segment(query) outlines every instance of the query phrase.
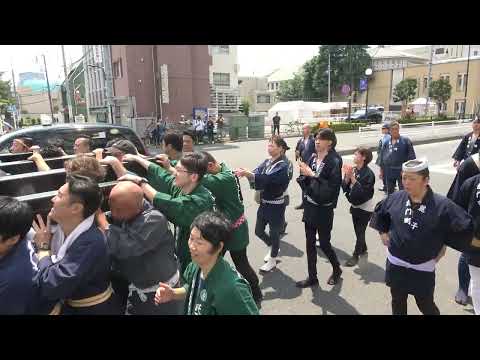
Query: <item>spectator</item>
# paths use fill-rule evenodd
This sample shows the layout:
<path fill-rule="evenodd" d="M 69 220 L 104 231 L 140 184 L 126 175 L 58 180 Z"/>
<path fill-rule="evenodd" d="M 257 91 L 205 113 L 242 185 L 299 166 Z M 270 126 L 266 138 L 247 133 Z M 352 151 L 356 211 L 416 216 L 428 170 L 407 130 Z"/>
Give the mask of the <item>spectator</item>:
<path fill-rule="evenodd" d="M 191 132 L 187 130 L 183 132 L 183 152 L 184 154 L 189 153 L 191 153 L 195 151 L 194 148 L 194 143 L 195 135 Z"/>
<path fill-rule="evenodd" d="M 90 156 L 82 154 L 77 156 L 74 158 L 65 162 L 65 169 L 68 177 L 69 175 L 74 174 L 85 176 L 90 178 L 94 180 L 99 183 L 103 181 L 105 177 L 105 170 L 98 161 L 94 158 Z"/>
<path fill-rule="evenodd" d="M 29 230 L 33 222 L 33 211 L 27 203 L 19 201 L 12 197 L 0 196 L 0 315 L 44 314 L 48 314 L 52 309 L 54 303 L 49 303 L 41 300 L 38 289 L 35 285 L 33 279 L 37 270 L 35 263 L 32 259 L 34 251 L 31 241 L 27 240 Z"/>
<path fill-rule="evenodd" d="M 113 267 L 118 271 L 119 275 L 128 280 L 129 288 L 127 314 L 136 315 L 178 315 L 182 313 L 181 304 L 175 303 L 162 305 L 157 307 L 154 303 L 154 296 L 160 282 L 169 284 L 173 288 L 179 284 L 180 277 L 176 257 L 174 253 L 175 243 L 166 218 L 162 213 L 154 209 L 151 204 L 144 200 L 142 189 L 137 185 L 130 182 L 121 182 L 112 189 L 109 199 L 111 214 L 107 216 L 109 223 L 104 224 L 106 232 L 108 249 L 113 261 Z"/>
<path fill-rule="evenodd" d="M 221 255 L 223 248 L 232 235 L 229 222 L 219 213 L 206 212 L 196 217 L 191 226 L 190 237 L 188 241 L 189 249 L 192 255 L 193 262 L 188 266 L 184 274 L 185 282 L 183 287 L 174 290 L 169 284 L 161 283 L 156 293 L 155 300 L 156 304 L 167 303 L 173 300 L 182 300 L 187 299 L 185 310 L 185 314 L 190 315 L 258 315 L 258 309 L 253 300 L 250 288 L 247 281 L 241 277 Z"/>
<path fill-rule="evenodd" d="M 225 121 L 222 114 L 220 114 L 217 120 L 217 133 L 221 140 L 224 136 L 224 126 Z"/>
<path fill-rule="evenodd" d="M 85 137 L 80 137 L 75 140 L 74 145 L 74 153 L 75 155 L 87 153 L 91 152 L 91 141 L 89 138 Z"/>
<path fill-rule="evenodd" d="M 207 130 L 208 140 L 212 145 L 214 142 L 214 123 L 212 118 L 210 117 L 207 122 L 206 126 Z"/>
<path fill-rule="evenodd" d="M 280 135 L 280 123 L 281 119 L 277 111 L 276 114 L 273 118 L 272 120 L 273 122 L 273 135 L 275 135 L 275 130 L 277 130 L 277 134 Z"/>
<path fill-rule="evenodd" d="M 195 132 L 196 140 L 196 144 L 198 144 L 203 141 L 205 125 L 204 121 L 202 120 L 200 116 L 197 116 L 196 120 L 194 120 L 193 125 Z"/>
<path fill-rule="evenodd" d="M 30 149 L 33 145 L 33 141 L 31 138 L 25 137 L 21 137 L 13 140 L 12 147 L 11 145 L 10 152 L 13 153 L 21 153 L 30 152 Z"/>
<path fill-rule="evenodd" d="M 101 205 L 102 195 L 100 189 L 96 182 L 89 178 L 77 174 L 70 176 L 69 181 L 60 188 L 57 195 L 52 199 L 53 206 L 49 214 L 46 226 L 41 217 L 37 215 L 38 223 L 34 223 L 36 234 L 34 240 L 37 246 L 38 266 L 39 271 L 36 278 L 42 296 L 50 300 L 65 301 L 61 314 L 119 314 L 118 300 L 112 290 L 110 282 L 110 262 L 104 237 L 94 221 L 95 214 Z M 56 256 L 51 254 L 51 242 L 50 219 L 55 220 L 63 231 L 64 240 Z"/>

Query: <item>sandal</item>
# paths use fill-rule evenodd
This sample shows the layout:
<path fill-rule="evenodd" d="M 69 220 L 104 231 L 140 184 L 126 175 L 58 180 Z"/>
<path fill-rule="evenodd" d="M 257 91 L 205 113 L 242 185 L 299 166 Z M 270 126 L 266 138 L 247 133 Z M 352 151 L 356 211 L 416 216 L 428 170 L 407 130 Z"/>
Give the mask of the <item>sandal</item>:
<path fill-rule="evenodd" d="M 334 270 L 332 274 L 329 278 L 327 282 L 328 285 L 336 285 L 339 281 L 341 277 L 342 271 L 341 269 L 337 269 L 339 270 Z"/>

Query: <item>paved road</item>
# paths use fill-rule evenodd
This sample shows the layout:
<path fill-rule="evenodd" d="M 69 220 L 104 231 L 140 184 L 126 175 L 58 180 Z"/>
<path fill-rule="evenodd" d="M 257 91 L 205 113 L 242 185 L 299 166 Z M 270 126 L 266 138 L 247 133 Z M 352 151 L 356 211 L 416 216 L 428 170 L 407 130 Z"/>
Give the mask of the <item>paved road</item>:
<path fill-rule="evenodd" d="M 286 216 L 288 222 L 287 235 L 282 239 L 280 262 L 275 270 L 265 275 L 259 275 L 265 298 L 261 310 L 261 314 L 390 314 L 390 298 L 388 288 L 384 285 L 385 249 L 376 233 L 372 229 L 367 229 L 367 243 L 369 247 L 369 262 L 364 269 L 343 267 L 343 282 L 333 287 L 325 284 L 331 272 L 330 266 L 319 250 L 318 272 L 320 287 L 313 289 L 297 289 L 294 285 L 295 281 L 303 279 L 306 274 L 305 238 L 301 216 L 301 211 L 294 210 L 294 206 L 300 202 L 300 192 L 297 183 L 293 180 L 290 186 L 291 204 L 287 209 Z M 439 143 L 415 146 L 418 157 L 426 156 L 430 162 L 432 187 L 435 191 L 445 194 L 453 180 L 454 172 L 450 158 L 459 141 L 451 141 Z M 439 266 L 437 272 L 436 300 L 442 314 L 471 314 L 473 310 L 471 305 L 462 308 L 452 300 L 457 287 L 457 261 L 459 254 L 450 248 Z M 206 146 L 217 159 L 225 161 L 232 167 L 242 166 L 253 168 L 266 156 L 266 142 L 260 141 L 229 144 L 224 146 Z M 354 231 L 345 197 L 341 193 L 335 215 L 334 228 L 332 234 L 332 242 L 342 263 L 348 258 L 354 248 Z M 256 272 L 263 263 L 266 247 L 254 234 L 254 229 L 257 206 L 253 199 L 253 193 L 250 189 L 246 180 L 242 180 L 242 186 L 250 228 L 250 244 L 248 251 L 251 263 Z M 413 299 L 409 299 L 409 310 L 410 314 L 419 314 Z M 348 155 L 343 157 L 346 163 L 352 163 L 352 156 Z M 375 200 L 380 200 L 382 196 L 381 192 L 376 191 Z M 377 166 L 370 166 L 378 176 Z M 288 156 L 293 158 L 293 150 L 290 150 Z M 297 168 L 294 177 L 298 176 Z"/>

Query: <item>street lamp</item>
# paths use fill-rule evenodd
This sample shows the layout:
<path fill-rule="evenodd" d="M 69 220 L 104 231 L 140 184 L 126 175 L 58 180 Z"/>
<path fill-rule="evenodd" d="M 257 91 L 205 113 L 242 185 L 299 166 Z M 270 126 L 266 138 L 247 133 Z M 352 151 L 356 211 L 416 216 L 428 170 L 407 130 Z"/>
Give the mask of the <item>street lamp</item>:
<path fill-rule="evenodd" d="M 372 75 L 373 71 L 371 68 L 367 68 L 365 71 L 366 79 L 366 102 L 365 117 L 365 121 L 368 121 L 368 94 L 369 86 L 368 81 L 370 76 Z"/>

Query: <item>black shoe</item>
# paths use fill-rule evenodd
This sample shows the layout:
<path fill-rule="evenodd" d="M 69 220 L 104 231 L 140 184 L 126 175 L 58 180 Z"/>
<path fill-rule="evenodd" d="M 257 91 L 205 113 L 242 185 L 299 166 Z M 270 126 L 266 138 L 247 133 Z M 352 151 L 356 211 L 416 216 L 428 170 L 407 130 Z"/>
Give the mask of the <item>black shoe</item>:
<path fill-rule="evenodd" d="M 286 233 L 286 229 L 288 224 L 289 223 L 285 222 L 280 232 L 280 235 L 285 235 Z"/>
<path fill-rule="evenodd" d="M 359 260 L 359 256 L 358 255 L 354 255 L 346 261 L 345 266 L 347 267 L 351 267 L 356 266 Z"/>
<path fill-rule="evenodd" d="M 304 207 L 303 203 L 295 207 L 295 210 L 300 210 L 304 209 Z"/>
<path fill-rule="evenodd" d="M 341 277 L 342 271 L 339 267 L 338 269 L 334 269 L 332 274 L 328 280 L 327 283 L 329 285 L 336 285 L 339 281 Z"/>
<path fill-rule="evenodd" d="M 311 279 L 310 277 L 306 279 L 301 281 L 296 282 L 296 287 L 301 288 L 305 288 L 315 286 L 317 286 L 319 283 L 317 278 Z"/>

